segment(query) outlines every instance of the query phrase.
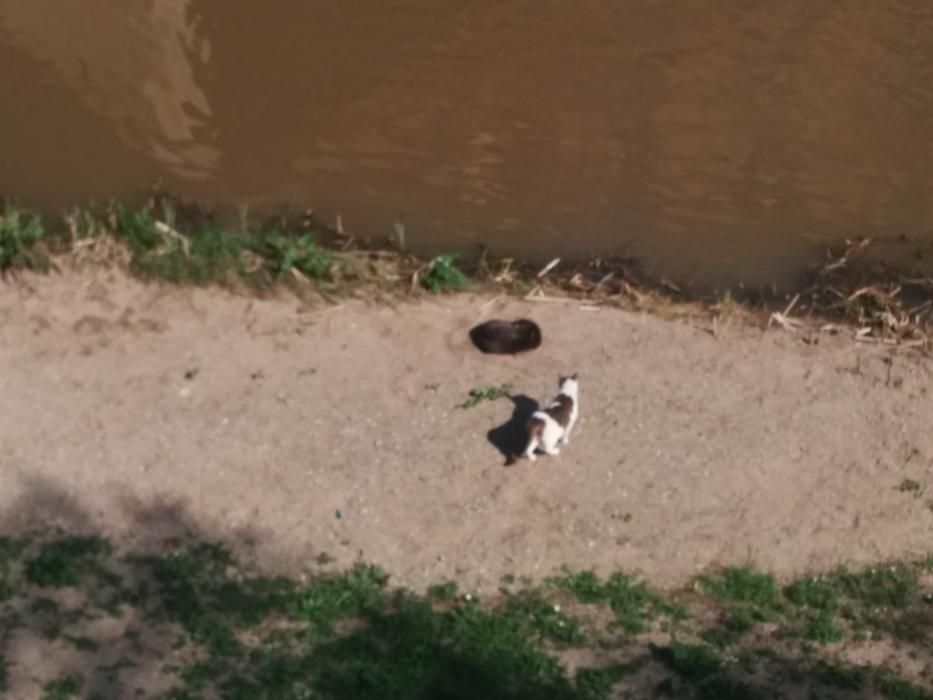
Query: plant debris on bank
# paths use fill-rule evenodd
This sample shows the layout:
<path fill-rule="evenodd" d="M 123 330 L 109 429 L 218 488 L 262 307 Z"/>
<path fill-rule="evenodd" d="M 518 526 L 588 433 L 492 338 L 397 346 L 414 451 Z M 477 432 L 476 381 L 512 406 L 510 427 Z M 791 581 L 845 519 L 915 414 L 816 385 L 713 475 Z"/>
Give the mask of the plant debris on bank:
<path fill-rule="evenodd" d="M 498 595 L 480 600 L 448 580 L 421 593 L 392 587 L 384 571 L 366 562 L 340 572 L 319 564 L 301 578 L 269 577 L 242 565 L 221 545 L 196 540 L 168 541 L 155 551 L 124 552 L 100 537 L 53 534 L 0 538 L 0 692 L 47 698 L 141 697 L 180 700 L 199 698 L 372 700 L 422 698 L 529 700 L 587 700 L 653 697 L 741 699 L 783 697 L 886 698 L 897 700 L 932 698 L 930 680 L 910 659 L 927 652 L 933 629 L 928 561 L 858 570 L 842 569 L 781 586 L 769 574 L 737 567 L 699 578 L 692 589 L 664 594 L 621 572 L 603 578 L 591 571 L 566 570 L 536 585 L 505 579 Z M 872 649 L 893 649 L 882 663 L 859 663 Z"/>
<path fill-rule="evenodd" d="M 282 284 L 328 297 L 350 295 L 442 294 L 472 288 L 515 294 L 537 302 L 607 305 L 646 310 L 668 317 L 742 317 L 753 322 L 811 336 L 851 330 L 854 340 L 933 349 L 933 278 L 907 274 L 870 258 L 871 242 L 865 239 L 844 242 L 802 278 L 799 292 L 791 297 L 760 291 L 709 298 L 689 291 L 665 279 L 652 279 L 630 258 L 594 258 L 582 264 L 559 264 L 557 258 L 542 270 L 511 258 L 493 260 L 486 251 L 468 262 L 455 253 L 442 253 L 426 261 L 406 251 L 405 231 L 400 225 L 386 241 L 359 240 L 344 232 L 339 220 L 336 229 L 323 226 L 310 213 L 295 221 L 282 217 L 251 226 L 244 215 L 239 227 L 224 227 L 201 209 L 160 193 L 136 210 L 113 204 L 102 212 L 75 208 L 59 222 L 43 221 L 38 215 L 6 202 L 0 209 L 0 275 L 22 270 L 45 272 L 66 260 L 73 264 L 116 264 L 143 278 L 200 285 L 217 284 L 263 290 Z"/>

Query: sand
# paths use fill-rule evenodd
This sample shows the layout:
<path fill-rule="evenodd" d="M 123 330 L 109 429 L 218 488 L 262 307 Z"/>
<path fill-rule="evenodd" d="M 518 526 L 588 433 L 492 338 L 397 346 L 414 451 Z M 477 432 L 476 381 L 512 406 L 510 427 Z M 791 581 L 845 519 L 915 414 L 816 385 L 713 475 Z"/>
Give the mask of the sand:
<path fill-rule="evenodd" d="M 287 295 L 263 301 L 217 289 L 184 289 L 144 283 L 101 269 L 8 281 L 0 286 L 0 533 L 57 525 L 70 532 L 100 532 L 132 547 L 157 547 L 168 538 L 188 534 L 229 542 L 247 560 L 270 570 L 295 573 L 326 559 L 341 567 L 360 560 L 381 564 L 397 583 L 420 588 L 452 577 L 480 592 L 494 589 L 504 575 L 541 579 L 565 565 L 638 574 L 659 587 L 676 587 L 712 566 L 751 563 L 787 577 L 844 563 L 860 564 L 929 553 L 933 516 L 927 494 L 933 449 L 928 392 L 933 386 L 928 360 L 917 354 L 855 343 L 850 333 L 812 338 L 737 322 L 673 321 L 613 309 L 587 310 L 574 303 L 543 303 L 470 295 L 402 301 L 390 308 L 356 301 L 309 305 Z M 573 441 L 560 456 L 507 466 L 497 445 L 511 417 L 552 396 L 560 373 L 579 372 L 581 415 Z M 532 317 L 543 327 L 544 344 L 526 357 L 483 356 L 471 346 L 466 332 L 477 321 L 492 318 Z M 459 409 L 471 387 L 511 383 L 515 397 Z"/>

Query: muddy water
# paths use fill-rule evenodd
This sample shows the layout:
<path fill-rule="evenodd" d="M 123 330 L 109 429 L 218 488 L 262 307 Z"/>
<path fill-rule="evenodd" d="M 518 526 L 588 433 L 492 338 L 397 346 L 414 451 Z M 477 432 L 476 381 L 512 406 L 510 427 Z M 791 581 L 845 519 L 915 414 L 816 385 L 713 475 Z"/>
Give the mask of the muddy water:
<path fill-rule="evenodd" d="M 783 281 L 819 243 L 854 234 L 933 241 L 933 7 L 929 0 L 589 0 L 585 3 L 482 0 L 456 4 L 443 0 L 276 0 L 260 4 L 225 0 L 149 0 L 67 3 L 60 0 L 0 0 L 0 192 L 43 209 L 114 196 L 131 199 L 158 180 L 172 190 L 230 206 L 313 208 L 327 220 L 340 214 L 349 230 L 367 234 L 386 232 L 403 219 L 411 245 L 425 252 L 484 243 L 497 252 L 535 255 L 633 253 L 677 278 L 718 283 Z"/>

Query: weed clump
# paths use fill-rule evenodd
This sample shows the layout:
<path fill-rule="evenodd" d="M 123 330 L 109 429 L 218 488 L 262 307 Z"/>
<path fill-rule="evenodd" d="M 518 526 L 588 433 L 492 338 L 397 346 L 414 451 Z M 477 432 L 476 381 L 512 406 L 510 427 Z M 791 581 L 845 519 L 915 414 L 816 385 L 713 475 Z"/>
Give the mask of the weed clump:
<path fill-rule="evenodd" d="M 629 634 L 637 634 L 647 630 L 650 622 L 663 615 L 677 621 L 686 618 L 686 611 L 680 606 L 667 602 L 657 593 L 649 589 L 646 585 L 623 573 L 617 571 L 604 581 L 591 571 L 578 571 L 566 570 L 562 576 L 550 579 L 551 585 L 572 595 L 581 603 L 590 604 L 603 603 L 608 604 L 615 616 L 615 624 Z"/>
<path fill-rule="evenodd" d="M 455 253 L 446 253 L 436 256 L 429 264 L 427 270 L 420 280 L 421 286 L 432 293 L 437 294 L 464 289 L 468 283 L 468 278 L 455 264 L 459 256 Z"/>
<path fill-rule="evenodd" d="M 510 395 L 511 389 L 511 385 L 507 384 L 500 385 L 477 387 L 470 390 L 468 399 L 457 407 L 461 409 L 470 409 L 485 401 L 494 401 L 502 398 L 506 398 Z"/>
<path fill-rule="evenodd" d="M 13 206 L 6 203 L 0 213 L 0 274 L 5 273 L 15 268 L 43 271 L 49 268 L 48 256 L 37 245 L 44 235 L 44 230 L 40 217 L 36 214 Z"/>
<path fill-rule="evenodd" d="M 326 279 L 336 262 L 332 254 L 317 244 L 311 234 L 306 234 L 298 238 L 289 238 L 277 231 L 259 233 L 256 251 L 265 257 L 275 275 L 280 276 L 290 273 L 294 270 L 312 279 L 321 280 Z"/>

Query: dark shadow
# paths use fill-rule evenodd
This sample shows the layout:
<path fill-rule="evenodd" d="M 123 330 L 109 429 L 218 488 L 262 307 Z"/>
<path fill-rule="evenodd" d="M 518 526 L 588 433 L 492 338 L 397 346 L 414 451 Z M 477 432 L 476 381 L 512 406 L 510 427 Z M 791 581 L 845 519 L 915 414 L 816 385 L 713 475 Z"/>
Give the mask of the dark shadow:
<path fill-rule="evenodd" d="M 508 396 L 514 407 L 512 415 L 506 423 L 489 431 L 487 437 L 490 443 L 499 450 L 506 460 L 505 466 L 513 464 L 522 453 L 527 443 L 526 425 L 533 414 L 539 407 L 538 402 L 525 395 Z"/>
<path fill-rule="evenodd" d="M 428 599 L 394 589 L 379 569 L 361 564 L 351 570 L 299 579 L 272 577 L 240 563 L 238 555 L 251 549 L 252 532 L 237 533 L 235 540 L 200 519 L 181 502 L 126 498 L 123 504 L 136 531 L 130 544 L 108 543 L 90 510 L 52 482 L 32 477 L 17 502 L 0 515 L 0 697 L 42 697 L 45 684 L 59 682 L 57 695 L 46 688 L 44 697 L 168 697 L 186 700 L 201 697 L 266 700 L 316 697 L 322 700 L 473 700 L 609 700 L 616 697 L 746 700 L 780 697 L 792 700 L 831 697 L 841 700 L 930 697 L 924 688 L 906 683 L 894 668 L 852 665 L 766 637 L 742 643 L 742 663 L 734 662 L 735 650 L 673 639 L 656 647 L 642 636 L 616 637 L 618 644 L 595 650 L 593 638 L 563 649 L 546 641 L 555 630 L 543 625 L 540 608 L 527 615 L 490 597 L 483 606 L 453 597 Z M 909 614 L 916 606 L 903 608 L 890 632 L 911 659 L 928 660 L 933 615 Z M 538 404 L 522 395 L 511 397 L 515 410 L 509 422 L 490 432 L 490 441 L 505 453 L 521 447 L 524 422 Z M 35 532 L 36 520 L 44 520 L 55 531 Z M 916 605 L 927 605 L 918 591 Z"/>
<path fill-rule="evenodd" d="M 518 643 L 504 646 L 497 655 L 490 655 L 488 648 L 475 648 L 469 637 L 452 639 L 456 626 L 444 622 L 444 613 L 438 614 L 423 604 L 404 600 L 393 612 L 369 612 L 359 630 L 318 647 L 308 659 L 309 665 L 318 670 L 320 680 L 315 687 L 320 697 L 327 700 L 379 700 L 386 698 L 418 700 L 582 700 L 586 697 L 564 676 L 541 667 L 522 655 L 528 652 Z"/>
<path fill-rule="evenodd" d="M 67 697 L 68 683 L 80 688 L 80 697 L 108 697 L 161 696 L 178 682 L 162 669 L 183 632 L 191 635 L 192 621 L 202 626 L 209 615 L 232 604 L 253 609 L 261 610 L 264 602 L 259 596 L 220 599 L 220 592 L 231 577 L 226 551 L 249 554 L 256 535 L 247 529 L 233 532 L 206 526 L 181 503 L 127 498 L 121 502 L 131 533 L 106 532 L 80 501 L 49 479 L 30 477 L 22 480 L 22 496 L 0 515 L 0 696 L 37 697 L 44 685 L 59 683 L 58 690 L 48 686 L 43 697 Z M 24 659 L 43 659 L 39 668 L 24 664 Z"/>

